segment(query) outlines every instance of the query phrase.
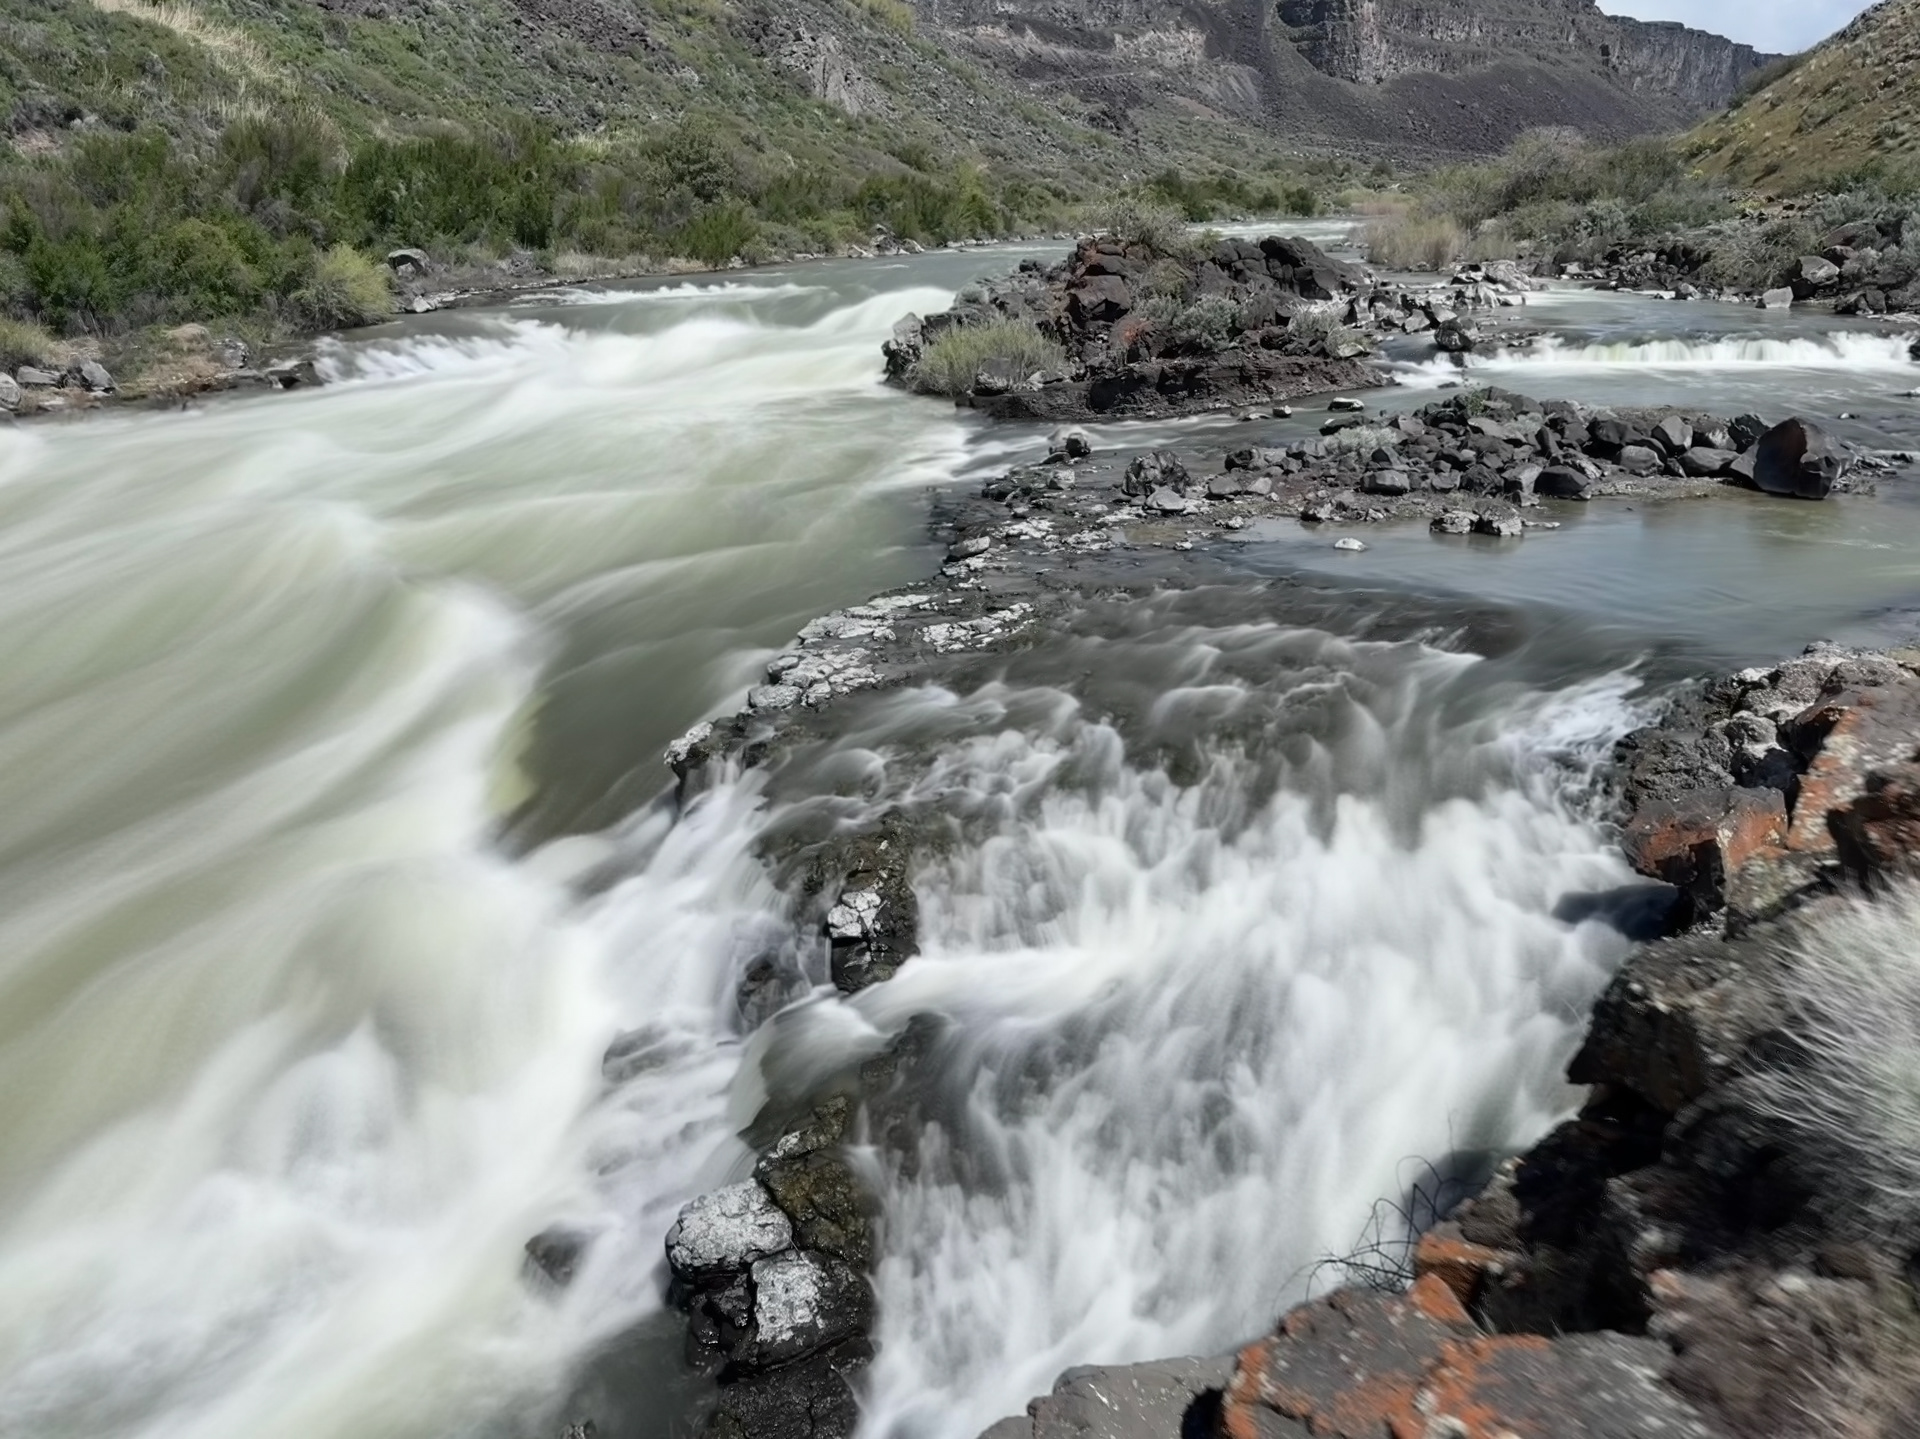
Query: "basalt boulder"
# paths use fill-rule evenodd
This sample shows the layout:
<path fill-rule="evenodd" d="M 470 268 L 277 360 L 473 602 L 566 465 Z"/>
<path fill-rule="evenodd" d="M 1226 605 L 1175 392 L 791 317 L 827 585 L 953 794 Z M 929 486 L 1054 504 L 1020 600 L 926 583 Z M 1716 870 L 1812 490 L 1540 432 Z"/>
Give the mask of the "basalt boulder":
<path fill-rule="evenodd" d="M 1848 457 L 1838 441 L 1812 422 L 1793 417 L 1773 427 L 1757 440 L 1752 484 L 1764 493 L 1814 500 L 1825 499 L 1848 468 Z"/>

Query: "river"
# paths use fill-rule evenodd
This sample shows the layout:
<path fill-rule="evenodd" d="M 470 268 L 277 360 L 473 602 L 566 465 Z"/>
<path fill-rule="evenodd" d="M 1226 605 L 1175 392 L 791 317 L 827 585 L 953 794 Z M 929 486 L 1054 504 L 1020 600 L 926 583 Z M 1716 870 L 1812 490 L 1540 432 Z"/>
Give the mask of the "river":
<path fill-rule="evenodd" d="M 816 750 L 721 786 L 678 824 L 659 800 L 662 747 L 695 720 L 728 708 L 805 619 L 929 571 L 924 499 L 1042 446 L 878 384 L 878 345 L 895 318 L 1050 246 L 1010 247 L 546 295 L 401 323 L 332 348 L 322 391 L 0 431 L 0 1429 L 88 1439 L 552 1434 L 586 1395 L 608 1439 L 674 1435 L 695 1398 L 661 1294 L 660 1240 L 683 1201 L 744 1171 L 739 1131 L 774 1076 L 870 1053 L 917 1015 L 938 1015 L 917 1163 L 882 1173 L 881 1344 L 864 1429 L 871 1439 L 969 1439 L 1073 1365 L 1221 1349 L 1260 1327 L 1407 1182 L 1409 1161 L 1510 1151 L 1570 1107 L 1556 1074 L 1625 939 L 1576 901 L 1628 883 L 1593 809 L 1593 779 L 1611 740 L 1675 677 L 1834 639 L 1903 635 L 1920 603 L 1920 507 L 1904 482 L 1818 506 L 1757 498 L 1566 508 L 1564 529 L 1503 547 L 1382 528 L 1356 556 L 1291 523 L 1253 530 L 1236 548 L 1246 582 L 1086 612 L 979 689 L 868 696 Z M 1920 370 L 1883 326 L 1571 290 L 1534 297 L 1525 318 L 1547 338 L 1475 360 L 1477 376 L 1542 396 L 1818 417 L 1873 444 L 1920 446 Z M 923 954 L 888 985 L 839 1001 L 753 851 L 771 827 L 859 816 L 904 797 L 950 813 L 959 840 L 920 868 Z M 1174 439 L 1203 453 L 1311 427 L 1298 420 L 1095 427 L 1101 446 Z M 523 1278 L 523 1240 L 556 1220 L 595 1234 L 580 1275 L 558 1295 Z M 757 1034 L 737 998 L 744 968 L 775 954 L 796 1003 Z M 1414 406 L 1459 374 L 1407 346 L 1385 406 Z M 646 1030 L 653 1065 L 607 1092 L 599 1057 L 615 1033 Z"/>

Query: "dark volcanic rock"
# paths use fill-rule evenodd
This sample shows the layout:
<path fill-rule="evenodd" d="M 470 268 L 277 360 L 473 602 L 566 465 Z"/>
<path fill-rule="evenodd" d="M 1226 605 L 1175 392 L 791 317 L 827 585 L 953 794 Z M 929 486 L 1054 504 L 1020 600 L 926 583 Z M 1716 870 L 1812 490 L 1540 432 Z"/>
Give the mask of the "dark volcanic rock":
<path fill-rule="evenodd" d="M 1081 1368 L 1063 1374 L 1050 1395 L 1032 1401 L 1026 1414 L 991 1425 L 981 1439 L 1184 1439 L 1207 1430 L 1221 1394 L 1234 1375 L 1235 1359 L 1230 1357 L 1214 1359 L 1181 1359 L 1115 1368 Z"/>
<path fill-rule="evenodd" d="M 1068 260 L 1047 269 L 1030 262 L 1012 276 L 963 291 L 952 310 L 923 320 L 906 316 L 883 347 L 888 380 L 913 387 L 922 355 L 949 330 L 1009 322 L 1030 327 L 1065 350 L 1068 366 L 1052 374 L 993 373 L 961 399 L 996 418 L 1054 422 L 1108 415 L 1145 417 L 1274 404 L 1301 396 L 1380 383 L 1381 376 L 1359 361 L 1370 345 L 1356 333 L 1319 323 L 1295 329 L 1292 319 L 1360 288 L 1365 272 L 1330 257 L 1307 240 L 1275 235 L 1259 240 L 1222 239 L 1209 251 L 1162 252 L 1147 244 L 1099 236 L 1083 239 Z"/>
<path fill-rule="evenodd" d="M 1796 418 L 1781 422 L 1758 440 L 1752 483 L 1765 493 L 1809 499 L 1824 499 L 1847 468 L 1847 456 L 1836 441 L 1814 424 Z"/>
<path fill-rule="evenodd" d="M 745 1375 L 725 1388 L 705 1432 L 713 1439 L 852 1439 L 861 1417 L 855 1385 L 873 1353 L 866 1340 L 852 1340 L 772 1373 Z"/>

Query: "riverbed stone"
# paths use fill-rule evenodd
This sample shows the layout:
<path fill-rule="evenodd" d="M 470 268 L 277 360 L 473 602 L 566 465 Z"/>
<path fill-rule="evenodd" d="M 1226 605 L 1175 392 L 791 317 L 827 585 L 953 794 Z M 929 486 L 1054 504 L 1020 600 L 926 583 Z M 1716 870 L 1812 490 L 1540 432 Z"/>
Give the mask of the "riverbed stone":
<path fill-rule="evenodd" d="M 18 409 L 24 398 L 24 392 L 22 386 L 10 376 L 0 372 L 0 411 L 12 412 Z"/>
<path fill-rule="evenodd" d="M 752 1264 L 753 1303 L 750 1329 L 732 1353 L 732 1361 L 743 1368 L 766 1369 L 789 1363 L 866 1332 L 872 1320 L 872 1294 L 865 1277 L 840 1259 L 814 1252 L 790 1250 Z"/>
<path fill-rule="evenodd" d="M 754 687 L 748 691 L 748 705 L 752 710 L 766 712 L 778 712 L 791 709 L 801 702 L 804 693 L 798 686 L 777 683 Z"/>
<path fill-rule="evenodd" d="M 1676 414 L 1663 417 L 1654 427 L 1652 436 L 1668 457 L 1683 453 L 1693 445 L 1693 425 L 1688 419 Z"/>
<path fill-rule="evenodd" d="M 1824 499 L 1847 468 L 1847 455 L 1836 440 L 1814 423 L 1795 416 L 1775 426 L 1757 441 L 1753 482 L 1764 493 L 1807 499 Z"/>
<path fill-rule="evenodd" d="M 1585 474 L 1569 466 L 1556 465 L 1545 468 L 1535 482 L 1535 493 L 1543 497 L 1582 500 L 1589 498 L 1592 483 Z"/>
<path fill-rule="evenodd" d="M 1679 456 L 1680 465 L 1690 477 L 1711 477 L 1723 474 L 1739 456 L 1730 450 L 1701 447 L 1696 447 L 1686 451 Z"/>
<path fill-rule="evenodd" d="M 684 1206 L 666 1238 L 667 1260 L 676 1277 L 695 1283 L 743 1270 L 792 1246 L 794 1239 L 792 1221 L 759 1181 L 750 1179 L 698 1197 Z"/>
<path fill-rule="evenodd" d="M 1071 460 L 1089 457 L 1093 452 L 1091 438 L 1085 430 L 1077 427 L 1069 427 L 1054 432 L 1049 438 L 1049 453 Z"/>
<path fill-rule="evenodd" d="M 1618 463 L 1623 470 L 1638 477 L 1646 477 L 1658 470 L 1662 464 L 1660 455 L 1651 447 L 1642 445 L 1630 445 L 1623 448 L 1619 454 Z"/>
<path fill-rule="evenodd" d="M 1203 1429 L 1203 1411 L 1233 1379 L 1235 1356 L 1215 1358 L 1186 1358 L 1115 1367 L 1083 1367 L 1067 1371 L 1057 1380 L 1051 1394 L 1031 1401 L 1025 1414 L 1000 1421 L 988 1429 L 980 1439 L 1183 1439 Z"/>
<path fill-rule="evenodd" d="M 1778 310 L 1790 309 L 1794 302 L 1794 290 L 1790 287 L 1779 287 L 1763 292 L 1758 302 L 1761 309 Z"/>

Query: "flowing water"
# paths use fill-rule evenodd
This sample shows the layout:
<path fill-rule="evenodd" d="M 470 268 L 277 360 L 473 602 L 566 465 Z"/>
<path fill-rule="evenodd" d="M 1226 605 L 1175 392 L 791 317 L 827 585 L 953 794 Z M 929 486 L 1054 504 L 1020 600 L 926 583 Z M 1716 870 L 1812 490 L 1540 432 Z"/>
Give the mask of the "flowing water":
<path fill-rule="evenodd" d="M 1284 524 L 1238 546 L 1239 581 L 1086 609 L 1034 651 L 948 691 L 926 686 L 846 704 L 830 740 L 719 786 L 679 821 L 659 803 L 661 746 L 696 719 L 731 707 L 766 656 L 810 616 L 927 572 L 924 495 L 1040 444 L 880 387 L 876 348 L 894 319 L 1045 246 L 542 296 L 508 308 L 429 317 L 335 348 L 322 392 L 0 432 L 0 1430 L 53 1437 L 550 1434 L 583 1370 L 608 1435 L 671 1435 L 697 1399 L 662 1300 L 660 1242 L 677 1206 L 751 1162 L 737 1134 L 769 1092 L 875 1052 L 917 1017 L 935 1017 L 916 1097 L 916 1164 L 870 1155 L 885 1204 L 880 1344 L 865 1429 L 876 1439 L 969 1439 L 1071 1365 L 1225 1348 L 1265 1322 L 1406 1183 L 1412 1158 L 1465 1166 L 1530 1140 L 1571 1101 L 1556 1079 L 1588 1000 L 1625 947 L 1606 898 L 1629 880 L 1593 811 L 1592 779 L 1610 741 L 1672 676 L 1837 639 L 1902 633 L 1920 599 L 1920 511 L 1904 483 L 1818 507 L 1758 499 L 1567 509 L 1565 529 L 1504 547 L 1381 529 L 1357 557 Z M 1887 328 L 1571 291 L 1535 297 L 1524 319 L 1547 337 L 1475 360 L 1477 376 L 1544 396 L 1821 416 L 1873 444 L 1920 444 L 1919 371 Z M 755 852 L 765 834 L 855 822 L 890 802 L 936 814 L 956 838 L 918 872 L 924 953 L 889 984 L 842 1001 Z M 596 1236 L 576 1282 L 556 1294 L 522 1277 L 522 1240 L 555 1220 Z M 1176 439 L 1206 453 L 1301 421 L 1099 427 L 1103 445 Z M 756 1032 L 740 980 L 770 952 L 791 972 L 796 1002 Z M 1460 374 L 1407 347 L 1388 406 L 1415 405 Z M 650 1066 L 608 1093 L 598 1058 L 614 1033 L 645 1030 Z"/>

